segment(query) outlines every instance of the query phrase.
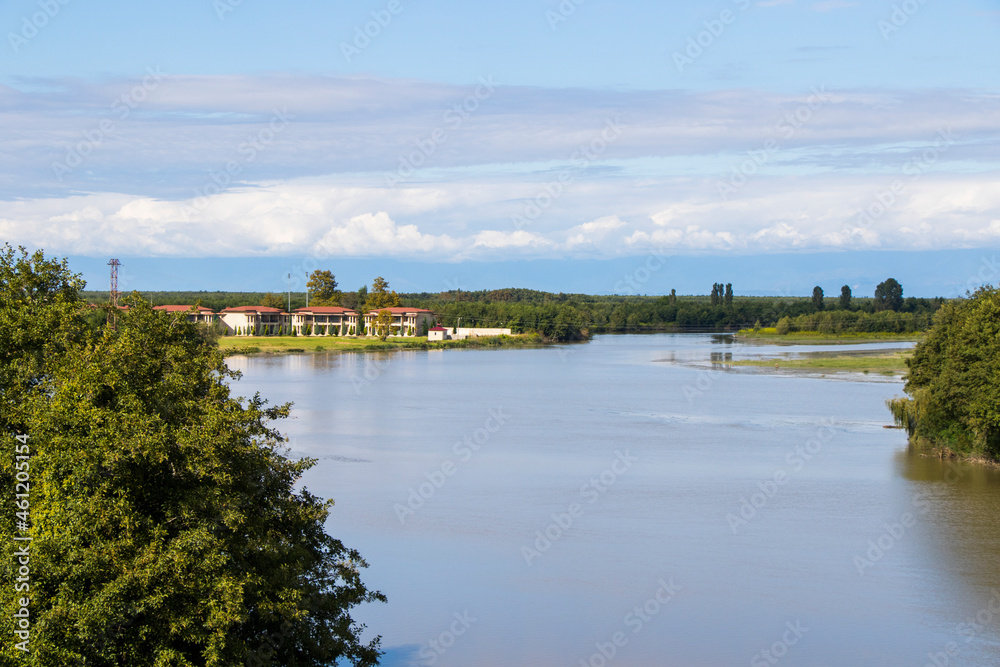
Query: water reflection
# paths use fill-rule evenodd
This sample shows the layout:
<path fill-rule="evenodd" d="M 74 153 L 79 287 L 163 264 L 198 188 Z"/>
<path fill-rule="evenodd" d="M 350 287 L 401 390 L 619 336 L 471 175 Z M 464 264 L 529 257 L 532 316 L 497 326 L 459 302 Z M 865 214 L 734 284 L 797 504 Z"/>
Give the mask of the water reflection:
<path fill-rule="evenodd" d="M 294 419 L 279 426 L 292 437 L 296 450 L 321 460 L 303 479 L 312 492 L 337 500 L 328 529 L 370 560 L 366 579 L 389 596 L 391 604 L 361 610 L 358 617 L 386 638 L 388 667 L 415 664 L 433 653 L 437 665 L 579 665 L 621 630 L 628 638 L 608 667 L 748 664 L 799 620 L 810 629 L 780 660 L 780 665 L 922 665 L 950 642 L 963 642 L 947 665 L 996 664 L 997 625 L 986 624 L 966 643 L 962 623 L 989 604 L 1000 554 L 1000 479 L 995 471 L 919 457 L 905 451 L 905 434 L 888 428 L 884 400 L 900 391 L 900 383 L 843 382 L 750 373 L 707 374 L 752 351 L 750 346 L 718 347 L 731 336 L 701 335 L 600 336 L 587 346 L 523 350 L 460 350 L 237 360 L 246 374 L 239 393 L 258 389 L 275 402 L 295 401 Z M 683 590 L 635 635 L 626 618 L 673 576 Z M 860 575 L 855 562 L 906 512 L 917 514 L 918 523 Z M 591 503 L 581 493 L 625 450 L 639 459 Z M 428 649 L 465 610 L 479 620 L 444 654 Z M 511 417 L 467 458 L 462 446 L 498 407 Z M 558 534 L 540 557 L 526 564 L 522 549 L 547 529 Z M 726 515 L 744 512 L 743 501 L 759 495 L 746 524 L 733 531 Z M 820 425 L 833 419 L 835 434 L 816 451 L 808 448 Z M 394 505 L 412 503 L 415 512 L 401 521 Z M 566 523 L 572 502 L 586 507 Z"/>

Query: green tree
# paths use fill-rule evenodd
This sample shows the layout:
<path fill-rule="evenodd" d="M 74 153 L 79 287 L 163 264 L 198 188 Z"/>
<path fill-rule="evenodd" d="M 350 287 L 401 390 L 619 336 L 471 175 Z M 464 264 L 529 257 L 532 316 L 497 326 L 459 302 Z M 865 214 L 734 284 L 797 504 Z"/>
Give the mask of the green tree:
<path fill-rule="evenodd" d="M 887 280 L 879 284 L 875 291 L 875 307 L 876 311 L 892 310 L 898 312 L 903 307 L 903 288 L 894 278 L 888 278 Z"/>
<path fill-rule="evenodd" d="M 824 309 L 824 293 L 821 287 L 815 286 L 812 293 L 812 304 L 815 310 L 820 311 Z"/>
<path fill-rule="evenodd" d="M 280 295 L 273 293 L 267 293 L 262 297 L 259 305 L 266 307 L 275 308 L 284 311 L 288 304 L 286 298 Z"/>
<path fill-rule="evenodd" d="M 390 291 L 388 283 L 383 277 L 377 277 L 372 284 L 372 289 L 367 297 L 365 306 L 368 311 L 379 310 L 386 308 L 396 307 L 400 305 L 400 300 L 398 296 L 394 291 Z"/>
<path fill-rule="evenodd" d="M 319 306 L 335 306 L 340 305 L 340 298 L 341 294 L 338 289 L 338 285 L 334 275 L 328 270 L 314 270 L 311 275 L 307 283 L 307 287 L 310 292 L 310 305 Z"/>
<path fill-rule="evenodd" d="M 791 320 L 788 316 L 784 316 L 778 321 L 776 325 L 776 333 L 780 335 L 786 335 L 790 332 L 791 326 Z"/>
<path fill-rule="evenodd" d="M 733 303 L 733 291 L 731 283 L 726 283 L 725 288 L 724 303 L 727 308 L 731 308 Z"/>
<path fill-rule="evenodd" d="M 670 305 L 676 305 L 677 301 L 676 289 L 671 289 L 671 291 L 669 297 L 669 301 Z"/>
<path fill-rule="evenodd" d="M 978 289 L 971 299 L 948 303 L 940 309 L 925 339 L 918 344 L 908 364 L 909 368 L 905 390 L 913 398 L 890 401 L 890 406 L 898 423 L 906 427 L 915 442 L 968 455 L 1000 459 L 1000 291 L 992 287 Z"/>
<path fill-rule="evenodd" d="M 364 644 L 350 610 L 358 604 L 385 599 L 362 584 L 359 572 L 366 564 L 360 555 L 323 531 L 331 505 L 295 485 L 315 461 L 286 459 L 283 437 L 271 423 L 288 415 L 289 405 L 269 406 L 259 397 L 234 399 L 229 386 L 240 374 L 227 368 L 220 350 L 205 341 L 194 324 L 155 310 L 135 295 L 124 300 L 130 309 L 119 314 L 117 330 L 89 330 L 80 314 L 87 306 L 75 296 L 83 283 L 62 264 L 36 256 L 18 258 L 8 249 L 0 258 L 0 397 L 4 401 L 0 484 L 14 488 L 13 433 L 27 434 L 31 453 L 31 656 L 25 664 L 122 666 L 173 665 L 223 666 L 253 664 L 254 660 L 286 665 L 328 665 L 338 661 L 374 666 L 379 656 L 379 639 Z M 0 587 L 0 630 L 10 639 L 17 596 L 12 585 Z M 21 664 L 25 657 L 6 639 L 0 646 L 1 664 Z M 3 543 L 11 545 L 15 526 L 11 512 L 0 516 Z M 15 558 L 4 558 L 0 570 L 4 581 L 15 580 Z M 25 335 L 8 336 L 11 326 L 34 320 L 45 326 L 29 326 Z"/>
<path fill-rule="evenodd" d="M 378 336 L 381 340 L 385 341 L 388 337 L 393 320 L 392 313 L 386 309 L 382 309 L 378 313 L 374 323 L 374 335 Z"/>
<path fill-rule="evenodd" d="M 847 310 L 850 308 L 852 299 L 852 292 L 850 286 L 844 285 L 841 289 L 841 293 L 839 299 L 839 306 L 841 310 Z"/>

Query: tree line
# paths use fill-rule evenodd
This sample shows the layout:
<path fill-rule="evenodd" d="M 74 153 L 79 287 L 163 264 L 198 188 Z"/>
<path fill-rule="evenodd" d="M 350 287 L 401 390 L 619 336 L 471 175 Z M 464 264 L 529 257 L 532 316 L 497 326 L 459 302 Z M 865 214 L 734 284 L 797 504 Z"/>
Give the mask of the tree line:
<path fill-rule="evenodd" d="M 309 277 L 309 305 L 338 305 L 364 312 L 400 305 L 430 309 L 438 315 L 438 323 L 446 327 L 469 326 L 510 328 L 516 333 L 537 333 L 556 341 L 580 340 L 594 334 L 660 331 L 729 331 L 757 327 L 779 327 L 784 331 L 822 331 L 826 333 L 867 332 L 907 333 L 926 329 L 945 299 L 903 298 L 903 287 L 892 277 L 880 283 L 872 297 L 856 297 L 848 285 L 844 285 L 834 308 L 829 306 L 820 287 L 815 287 L 811 297 L 735 297 L 733 283 L 714 283 L 709 296 L 678 296 L 675 289 L 665 296 L 633 296 L 554 293 L 518 288 L 489 290 L 396 294 L 381 276 L 356 291 L 341 291 L 331 270 L 317 270 Z M 155 305 L 197 303 L 216 310 L 239 305 L 270 305 L 287 309 L 289 297 L 262 293 L 192 292 L 148 292 L 143 295 Z M 291 297 L 291 309 L 305 307 L 306 293 L 296 293 Z M 98 301 L 107 293 L 93 293 Z"/>

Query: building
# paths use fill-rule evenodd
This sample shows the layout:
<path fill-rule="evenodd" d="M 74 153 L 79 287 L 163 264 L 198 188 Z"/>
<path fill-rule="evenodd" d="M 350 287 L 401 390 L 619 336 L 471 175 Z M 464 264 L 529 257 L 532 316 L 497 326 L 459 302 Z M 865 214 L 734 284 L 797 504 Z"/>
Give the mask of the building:
<path fill-rule="evenodd" d="M 481 338 L 485 336 L 511 336 L 511 329 L 476 329 L 468 327 L 435 327 L 427 331 L 427 340 L 464 340 L 467 338 Z"/>
<path fill-rule="evenodd" d="M 390 329 L 390 335 L 397 336 L 421 336 L 434 324 L 435 316 L 433 312 L 425 309 L 401 307 L 393 307 L 379 310 L 372 310 L 364 316 L 364 324 L 367 332 L 372 333 L 376 321 L 381 310 L 388 310 L 392 315 L 393 320 Z"/>
<path fill-rule="evenodd" d="M 291 326 L 300 336 L 309 330 L 313 336 L 334 335 L 358 335 L 358 312 L 342 307 L 308 307 L 296 309 L 291 315 Z"/>
<path fill-rule="evenodd" d="M 186 313 L 188 321 L 200 324 L 211 324 L 215 322 L 218 316 L 213 310 L 202 306 L 178 305 L 163 305 L 159 306 L 155 306 L 154 310 L 162 311 L 170 313 Z"/>
<path fill-rule="evenodd" d="M 434 327 L 428 331 L 428 341 L 441 340 L 462 340 L 467 338 L 490 337 L 508 335 L 512 335 L 512 330 L 509 328 L 452 328 Z"/>
<path fill-rule="evenodd" d="M 229 334 L 245 335 L 249 332 L 258 335 L 265 333 L 276 334 L 279 327 L 287 327 L 289 320 L 288 314 L 276 308 L 261 306 L 241 306 L 223 309 L 220 313 L 219 318 L 226 326 Z"/>

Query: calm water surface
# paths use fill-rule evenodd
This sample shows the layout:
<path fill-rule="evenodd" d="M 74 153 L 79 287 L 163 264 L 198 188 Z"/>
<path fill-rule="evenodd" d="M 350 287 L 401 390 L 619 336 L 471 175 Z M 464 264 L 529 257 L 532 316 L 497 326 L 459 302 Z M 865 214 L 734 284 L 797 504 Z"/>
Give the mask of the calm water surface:
<path fill-rule="evenodd" d="M 882 427 L 891 422 L 883 400 L 903 392 L 899 379 L 839 375 L 839 380 L 730 370 L 707 363 L 780 352 L 708 335 L 600 336 L 586 345 L 527 350 L 406 352 L 387 355 L 309 355 L 229 360 L 245 374 L 236 391 L 295 403 L 293 418 L 282 424 L 293 453 L 319 459 L 304 481 L 311 491 L 337 501 L 327 529 L 369 559 L 364 581 L 388 595 L 390 604 L 362 608 L 356 615 L 384 639 L 385 665 L 621 665 L 1000 665 L 1000 473 L 909 455 L 903 432 Z"/>

